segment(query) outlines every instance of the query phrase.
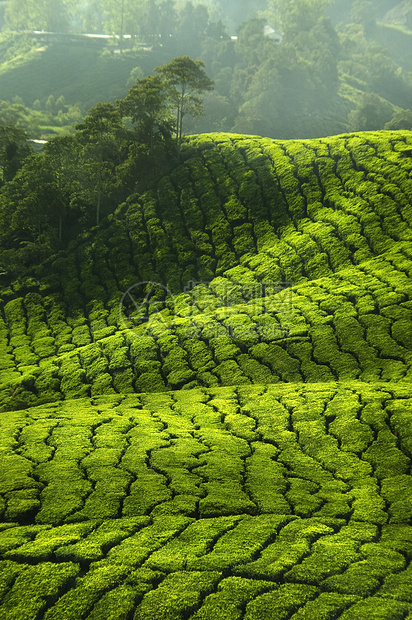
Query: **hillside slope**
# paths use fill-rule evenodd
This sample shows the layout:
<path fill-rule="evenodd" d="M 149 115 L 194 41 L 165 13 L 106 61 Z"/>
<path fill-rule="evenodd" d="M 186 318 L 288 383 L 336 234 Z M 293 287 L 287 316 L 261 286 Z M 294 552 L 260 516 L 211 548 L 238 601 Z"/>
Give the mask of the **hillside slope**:
<path fill-rule="evenodd" d="M 1 416 L 2 474 L 1 478 L 0 573 L 2 579 L 0 614 L 4 619 L 95 620 L 114 618 L 121 620 L 189 619 L 194 620 L 318 620 L 355 620 L 407 618 L 412 613 L 410 564 L 412 556 L 411 386 L 330 383 L 202 389 L 159 394 L 112 396 L 64 402 Z"/>
<path fill-rule="evenodd" d="M 42 47 L 38 46 L 23 54 L 4 60 L 0 66 L 0 87 L 3 99 L 11 101 L 18 95 L 29 108 L 38 99 L 44 107 L 49 94 L 57 98 L 63 95 L 67 104 L 79 103 L 82 110 L 86 111 L 100 101 L 115 100 L 126 94 L 126 84 L 132 69 L 142 63 L 145 70 L 150 73 L 154 61 L 143 57 L 139 61 L 136 57 L 113 55 L 102 56 L 102 48 L 79 42 L 75 45 L 63 42 L 56 42 Z"/>
<path fill-rule="evenodd" d="M 397 381 L 411 377 L 411 223 L 412 219 L 411 138 L 409 132 L 353 134 L 314 141 L 277 142 L 265 139 L 218 134 L 193 138 L 183 163 L 159 183 L 158 189 L 121 206 L 103 229 L 92 232 L 64 254 L 39 267 L 32 281 L 1 291 L 2 406 L 12 408 L 78 396 L 285 381 L 374 380 Z"/>
<path fill-rule="evenodd" d="M 412 178 L 412 137 L 409 131 L 344 135 L 320 140 L 283 142 L 247 136 L 216 134 L 191 137 L 178 167 L 145 196 L 133 196 L 99 227 L 70 245 L 67 251 L 34 268 L 32 277 L 0 289 L 0 458 L 0 618 L 7 620 L 381 620 L 411 619 L 412 501 L 412 316 Z"/>

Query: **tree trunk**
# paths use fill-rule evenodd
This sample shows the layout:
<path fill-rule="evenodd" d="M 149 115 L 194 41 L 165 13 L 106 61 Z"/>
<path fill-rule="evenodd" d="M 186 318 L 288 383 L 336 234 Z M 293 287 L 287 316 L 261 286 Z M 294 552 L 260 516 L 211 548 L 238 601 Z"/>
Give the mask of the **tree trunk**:
<path fill-rule="evenodd" d="M 180 108 L 178 105 L 177 111 L 176 130 L 176 147 L 177 155 L 179 158 L 180 146 L 179 140 L 180 122 Z"/>

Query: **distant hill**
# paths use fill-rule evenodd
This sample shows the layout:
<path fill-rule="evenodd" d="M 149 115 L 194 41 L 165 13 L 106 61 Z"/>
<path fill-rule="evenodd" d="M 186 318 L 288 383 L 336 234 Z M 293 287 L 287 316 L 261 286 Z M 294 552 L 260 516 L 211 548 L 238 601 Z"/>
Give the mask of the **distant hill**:
<path fill-rule="evenodd" d="M 409 29 L 412 29 L 412 0 L 402 0 L 397 6 L 387 12 L 381 21 L 384 23 L 404 26 Z"/>
<path fill-rule="evenodd" d="M 332 4 L 327 6 L 325 10 L 327 15 L 330 16 L 335 24 L 342 22 L 346 23 L 350 22 L 350 14 L 354 0 L 335 0 Z M 377 13 L 378 19 L 381 19 L 384 15 L 398 4 L 399 0 L 376 0 L 373 4 L 374 9 Z"/>
<path fill-rule="evenodd" d="M 76 41 L 75 43 L 61 42 L 54 42 L 47 45 L 37 47 L 4 61 L 0 65 L 0 90 L 2 99 L 11 101 L 17 96 L 21 98 L 26 106 L 31 106 L 37 99 L 44 105 L 50 94 L 57 98 L 63 95 L 68 104 L 80 103 L 85 112 L 100 101 L 113 101 L 124 96 L 127 90 L 126 85 L 132 70 L 137 66 L 141 66 L 147 73 L 151 72 L 156 62 L 150 55 L 132 56 L 111 53 L 107 48 L 102 57 L 102 48 L 86 42 Z"/>
<path fill-rule="evenodd" d="M 221 42 L 222 50 L 217 62 L 212 53 L 219 42 L 204 44 L 204 54 L 197 50 L 195 55 L 204 58 L 207 72 L 216 82 L 215 91 L 205 97 L 205 116 L 186 120 L 186 131 L 193 133 L 220 130 L 255 133 L 281 138 L 318 137 L 339 134 L 348 130 L 382 129 L 401 108 L 408 109 L 410 100 L 411 38 L 403 27 L 379 23 L 375 29 L 357 41 L 354 32 L 343 34 L 341 53 L 338 43 L 332 54 L 338 75 L 334 84 L 318 102 L 312 98 L 311 78 L 307 76 L 306 91 L 299 86 L 299 74 L 290 77 L 292 88 L 286 73 L 281 88 L 273 85 L 281 100 L 300 102 L 296 107 L 280 106 L 279 113 L 273 113 L 272 107 L 263 108 L 259 98 L 265 87 L 265 80 L 249 92 L 249 82 L 245 80 L 239 97 L 232 98 L 236 88 L 240 88 L 239 79 L 244 80 L 241 55 L 231 39 Z M 83 114 L 100 101 L 114 101 L 124 96 L 137 74 L 130 74 L 134 69 L 141 75 L 151 74 L 154 68 L 170 60 L 173 51 L 159 47 L 120 54 L 118 49 L 102 49 L 78 40 L 74 42 L 51 41 L 32 47 L 33 42 L 19 35 L 9 40 L 7 33 L 2 33 L 0 40 L 0 91 L 2 100 L 19 102 L 47 113 L 46 103 L 51 94 L 56 101 L 63 96 L 67 107 L 76 106 L 76 115 Z M 69 116 L 66 120 L 53 118 L 37 123 L 34 112 L 32 125 L 36 127 L 35 137 L 45 137 L 66 131 L 73 131 L 73 125 L 80 119 Z M 321 58 L 316 51 L 308 75 L 315 75 Z M 368 113 L 367 99 L 372 91 L 378 96 Z M 250 75 L 257 73 L 251 64 Z M 263 99 L 272 97 L 269 90 Z M 350 45 L 347 38 L 355 37 Z M 312 77 L 315 84 L 319 77 Z M 344 21 L 349 19 L 345 12 Z M 173 55 L 181 52 L 174 50 Z"/>

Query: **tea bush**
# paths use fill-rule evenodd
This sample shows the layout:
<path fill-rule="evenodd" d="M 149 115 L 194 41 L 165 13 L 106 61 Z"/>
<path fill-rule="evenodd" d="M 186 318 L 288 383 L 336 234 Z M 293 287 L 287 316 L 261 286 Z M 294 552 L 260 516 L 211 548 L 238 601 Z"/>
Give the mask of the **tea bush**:
<path fill-rule="evenodd" d="M 409 132 L 364 133 L 290 142 L 227 134 L 193 135 L 175 167 L 145 194 L 132 196 L 98 227 L 74 240 L 66 251 L 34 268 L 33 275 L 0 290 L 0 444 L 2 471 L 0 478 L 0 617 L 26 620 L 191 618 L 264 619 L 406 618 L 412 615 L 410 561 L 412 557 L 411 409 L 412 343 L 411 158 L 401 153 L 412 146 Z"/>
<path fill-rule="evenodd" d="M 410 525 L 409 412 L 410 389 L 399 384 L 398 397 L 389 386 L 374 387 L 361 382 L 303 385 L 298 382 L 261 387 L 250 385 L 234 388 L 193 389 L 184 393 L 106 396 L 99 401 L 87 398 L 3 414 L 1 425 L 4 476 L 0 491 L 5 507 L 0 528 L 0 570 L 4 574 L 1 612 L 7 616 L 34 618 L 40 613 L 49 618 L 96 616 L 108 607 L 120 618 L 156 616 L 160 604 L 167 618 L 183 612 L 194 618 L 210 618 L 212 613 L 237 618 L 243 609 L 248 617 L 308 617 L 372 613 L 391 614 L 411 613 L 407 556 L 412 558 L 412 537 Z"/>

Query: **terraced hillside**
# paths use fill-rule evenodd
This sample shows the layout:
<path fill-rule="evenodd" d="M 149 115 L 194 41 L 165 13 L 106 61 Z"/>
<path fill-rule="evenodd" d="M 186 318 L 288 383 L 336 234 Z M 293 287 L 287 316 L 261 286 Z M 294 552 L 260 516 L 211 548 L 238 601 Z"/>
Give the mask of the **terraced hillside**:
<path fill-rule="evenodd" d="M 0 619 L 204 620 L 209 619 L 412 619 L 412 477 L 412 328 L 411 313 L 412 136 L 409 131 L 346 135 L 320 140 L 280 142 L 262 138 L 220 134 L 193 136 L 178 167 L 145 196 L 132 196 L 103 225 L 33 272 L 33 277 L 1 289 L 1 350 L 0 599 Z"/>

